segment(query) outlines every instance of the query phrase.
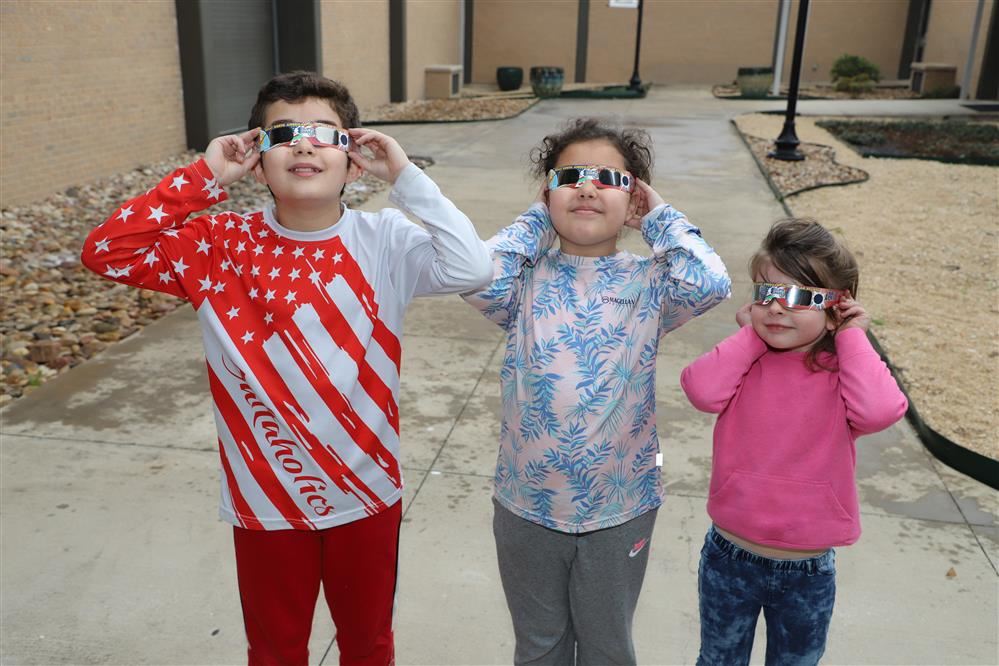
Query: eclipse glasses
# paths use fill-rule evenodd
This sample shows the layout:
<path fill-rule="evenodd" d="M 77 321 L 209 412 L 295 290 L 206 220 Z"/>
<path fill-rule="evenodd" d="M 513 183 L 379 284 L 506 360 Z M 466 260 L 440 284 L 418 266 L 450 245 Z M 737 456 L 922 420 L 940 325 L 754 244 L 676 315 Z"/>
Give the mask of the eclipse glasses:
<path fill-rule="evenodd" d="M 633 192 L 635 185 L 634 179 L 630 173 L 610 167 L 595 165 L 570 165 L 553 169 L 548 172 L 548 189 L 553 190 L 563 187 L 571 187 L 578 188 L 591 181 L 597 189 L 616 189 L 626 192 Z"/>
<path fill-rule="evenodd" d="M 285 144 L 293 145 L 302 139 L 308 139 L 313 146 L 320 147 L 334 147 L 345 152 L 349 151 L 351 143 L 349 133 L 327 125 L 306 123 L 283 123 L 272 126 L 261 131 L 258 140 L 258 146 L 261 153 Z"/>
<path fill-rule="evenodd" d="M 788 284 L 757 282 L 753 283 L 753 303 L 765 305 L 776 299 L 784 308 L 795 310 L 824 310 L 839 302 L 843 295 L 843 291 Z"/>

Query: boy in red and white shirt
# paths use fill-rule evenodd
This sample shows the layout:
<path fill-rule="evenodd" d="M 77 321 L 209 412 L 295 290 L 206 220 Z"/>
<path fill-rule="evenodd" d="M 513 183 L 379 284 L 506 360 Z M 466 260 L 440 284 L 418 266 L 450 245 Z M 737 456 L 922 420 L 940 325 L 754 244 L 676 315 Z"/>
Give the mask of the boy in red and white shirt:
<path fill-rule="evenodd" d="M 167 292 L 192 302 L 201 325 L 217 428 L 222 472 L 220 516 L 234 526 L 237 571 L 251 663 L 307 663 L 308 640 L 320 581 L 336 626 L 341 663 L 388 664 L 395 659 L 391 626 L 401 508 L 398 395 L 403 314 L 413 296 L 467 292 L 492 279 L 491 257 L 471 223 L 409 159 L 396 141 L 373 130 L 359 129 L 358 109 L 344 86 L 313 73 L 299 72 L 277 76 L 262 87 L 245 133 L 213 139 L 201 160 L 173 172 L 152 190 L 127 202 L 87 237 L 81 258 L 88 268 L 120 283 Z M 424 229 L 393 208 L 370 214 L 346 208 L 341 202 L 344 185 L 360 177 L 363 170 L 394 184 L 390 200 L 426 223 Z M 258 213 L 189 216 L 227 198 L 223 188 L 250 173 L 271 190 L 275 202 Z"/>

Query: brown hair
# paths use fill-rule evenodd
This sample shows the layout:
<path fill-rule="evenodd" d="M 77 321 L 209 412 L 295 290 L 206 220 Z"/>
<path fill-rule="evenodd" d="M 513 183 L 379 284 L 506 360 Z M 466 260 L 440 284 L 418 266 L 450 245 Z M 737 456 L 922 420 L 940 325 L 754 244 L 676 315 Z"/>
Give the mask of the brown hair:
<path fill-rule="evenodd" d="M 596 118 L 578 118 L 567 123 L 559 132 L 545 136 L 540 145 L 532 149 L 530 157 L 532 164 L 531 173 L 541 180 L 545 179 L 549 170 L 554 168 L 562 151 L 572 144 L 592 140 L 605 140 L 611 143 L 620 153 L 624 159 L 626 169 L 634 176 L 648 183 L 651 179 L 653 162 L 652 139 L 645 130 L 631 128 L 627 129 L 615 127 Z"/>
<path fill-rule="evenodd" d="M 359 127 L 361 123 L 357 106 L 347 88 L 339 83 L 313 72 L 303 71 L 295 71 L 274 76 L 260 89 L 248 122 L 248 129 L 263 126 L 267 109 L 270 104 L 279 100 L 294 103 L 310 98 L 317 98 L 326 101 L 337 114 L 344 125 L 343 129 Z"/>
<path fill-rule="evenodd" d="M 826 289 L 849 290 L 853 297 L 857 296 L 859 284 L 859 267 L 851 252 L 825 228 L 813 219 L 805 218 L 792 218 L 776 222 L 771 228 L 759 249 L 752 257 L 749 264 L 750 277 L 755 281 L 766 263 L 773 265 L 776 269 L 799 282 L 803 286 L 821 287 Z M 818 362 L 818 355 L 823 352 L 835 355 L 834 331 L 829 331 L 811 348 L 806 357 L 806 363 L 814 370 L 822 369 L 831 370 Z M 839 324 L 838 310 L 834 307 L 824 310 L 829 321 Z"/>

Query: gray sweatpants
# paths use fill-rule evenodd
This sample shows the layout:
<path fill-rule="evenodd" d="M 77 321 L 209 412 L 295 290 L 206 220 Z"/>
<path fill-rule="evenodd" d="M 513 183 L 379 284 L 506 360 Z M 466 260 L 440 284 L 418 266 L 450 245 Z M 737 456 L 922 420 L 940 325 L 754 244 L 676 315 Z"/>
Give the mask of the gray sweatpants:
<path fill-rule="evenodd" d="M 513 622 L 516 641 L 514 660 L 516 665 L 588 666 L 633 665 L 636 659 L 632 638 L 632 620 L 643 582 L 657 510 L 650 511 L 621 525 L 583 534 L 571 534 L 545 528 L 515 515 L 494 500 L 494 529 L 501 579 Z"/>

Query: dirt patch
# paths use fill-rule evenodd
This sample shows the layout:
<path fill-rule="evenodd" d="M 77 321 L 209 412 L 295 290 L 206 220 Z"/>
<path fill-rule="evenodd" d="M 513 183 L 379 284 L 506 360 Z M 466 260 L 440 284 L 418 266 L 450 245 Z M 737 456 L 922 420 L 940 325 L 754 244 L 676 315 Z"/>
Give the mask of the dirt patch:
<path fill-rule="evenodd" d="M 874 332 L 899 371 L 904 385 L 927 424 L 955 442 L 994 459 L 999 458 L 999 383 L 996 378 L 999 362 L 999 225 L 996 196 L 997 169 L 914 159 L 901 160 L 861 157 L 809 118 L 800 118 L 796 124 L 800 140 L 832 146 L 840 163 L 869 172 L 869 180 L 849 186 L 816 189 L 792 196 L 786 201 L 795 215 L 813 217 L 844 238 L 861 263 L 860 299 L 872 314 Z M 735 120 L 742 133 L 756 136 L 778 136 L 783 122 L 781 117 L 753 114 Z M 813 168 L 812 161 L 789 163 L 804 171 Z"/>

